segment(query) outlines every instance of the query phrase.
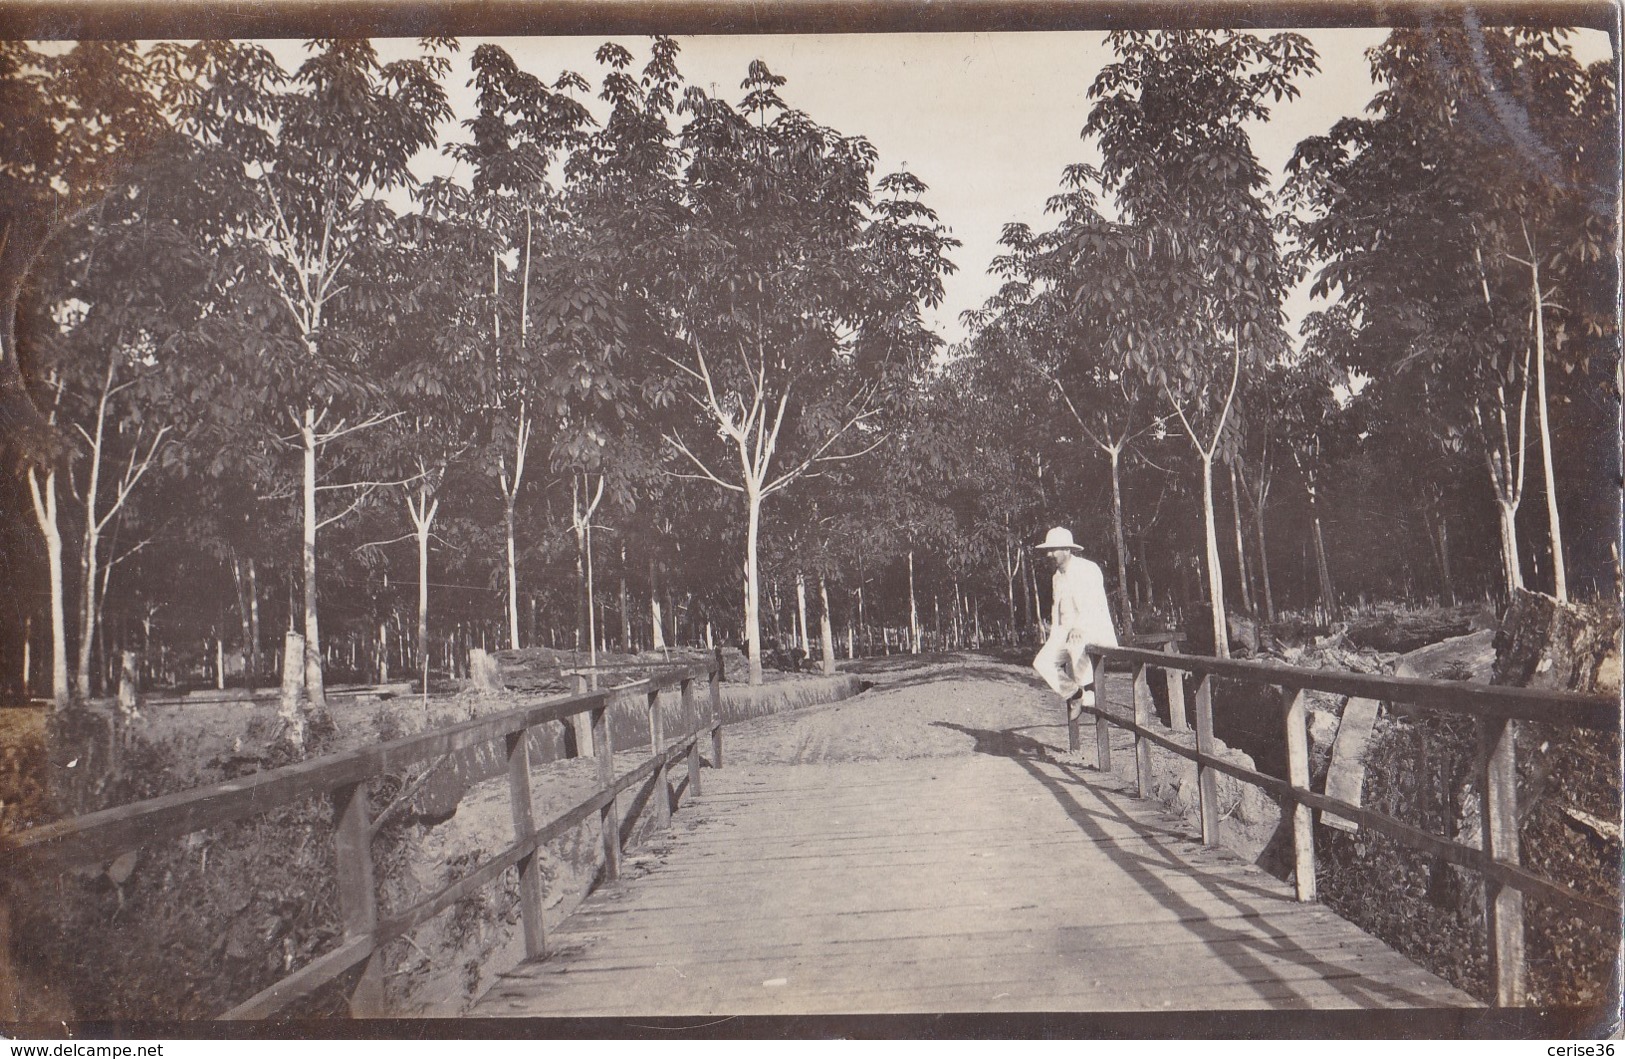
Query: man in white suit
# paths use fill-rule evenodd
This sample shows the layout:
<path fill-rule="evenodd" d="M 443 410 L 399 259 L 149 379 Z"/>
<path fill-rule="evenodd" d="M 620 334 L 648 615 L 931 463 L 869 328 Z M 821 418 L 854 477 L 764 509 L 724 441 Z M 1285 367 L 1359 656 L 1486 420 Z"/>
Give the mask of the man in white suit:
<path fill-rule="evenodd" d="M 1042 679 L 1070 704 L 1079 700 L 1085 705 L 1094 705 L 1092 664 L 1085 653 L 1085 645 L 1118 646 L 1100 566 L 1083 557 L 1068 528 L 1058 527 L 1051 529 L 1037 551 L 1050 553 L 1054 562 L 1052 620 L 1048 638 L 1032 664 Z"/>

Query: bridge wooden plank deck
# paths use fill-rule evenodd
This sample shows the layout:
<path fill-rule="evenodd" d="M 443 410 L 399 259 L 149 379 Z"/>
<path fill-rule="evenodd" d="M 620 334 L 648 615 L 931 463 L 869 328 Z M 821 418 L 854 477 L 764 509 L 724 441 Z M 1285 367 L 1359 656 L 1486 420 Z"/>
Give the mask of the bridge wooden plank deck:
<path fill-rule="evenodd" d="M 500 976 L 472 1012 L 476 1016 L 563 1016 L 1038 1011 L 1124 1011 L 1477 1006 L 1476 1002 L 1319 905 L 1295 902 L 1290 887 L 1223 850 L 1204 848 L 1181 826 L 1107 776 L 1036 753 L 1012 752 L 865 763 L 734 766 L 704 773 L 705 793 L 675 817 L 671 838 L 622 881 L 602 887 L 548 937 L 552 954 Z"/>

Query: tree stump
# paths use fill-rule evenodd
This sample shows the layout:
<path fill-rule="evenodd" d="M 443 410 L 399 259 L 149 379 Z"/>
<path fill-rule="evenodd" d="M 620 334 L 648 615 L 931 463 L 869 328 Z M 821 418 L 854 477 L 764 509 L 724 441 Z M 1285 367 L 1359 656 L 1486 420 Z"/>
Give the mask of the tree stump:
<path fill-rule="evenodd" d="M 1561 728 L 1534 722 L 1519 722 L 1516 735 L 1518 852 L 1525 867 L 1587 894 L 1618 901 L 1620 844 L 1608 832 L 1622 819 L 1618 774 L 1621 750 L 1618 733 Z M 1616 605 L 1563 603 L 1542 593 L 1517 590 L 1496 634 L 1492 683 L 1607 696 L 1619 696 L 1621 615 Z M 1524 913 L 1524 935 L 1528 949 L 1528 986 L 1530 1003 L 1593 1004 L 1606 997 L 1621 939 L 1619 929 L 1606 930 L 1566 915 L 1561 908 L 1531 902 Z M 1483 832 L 1476 799 L 1467 791 L 1456 792 L 1462 839 L 1471 843 Z M 1586 826 L 1587 818 L 1605 822 L 1611 827 Z"/>
<path fill-rule="evenodd" d="M 471 648 L 469 652 L 469 673 L 471 686 L 482 695 L 498 693 L 504 690 L 500 667 L 496 659 L 482 648 Z"/>
<path fill-rule="evenodd" d="M 1495 636 L 1496 661 L 1492 673 L 1493 684 L 1618 696 L 1621 689 L 1621 611 L 1605 604 L 1566 604 L 1541 593 L 1518 590 Z"/>

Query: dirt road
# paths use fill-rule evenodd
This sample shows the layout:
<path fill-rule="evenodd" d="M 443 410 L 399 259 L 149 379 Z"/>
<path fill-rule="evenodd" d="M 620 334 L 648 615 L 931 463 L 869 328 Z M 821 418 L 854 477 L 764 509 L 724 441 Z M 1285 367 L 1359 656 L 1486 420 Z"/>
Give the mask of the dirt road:
<path fill-rule="evenodd" d="M 1029 670 L 975 655 L 918 665 L 909 660 L 861 663 L 863 678 L 877 685 L 856 698 L 827 706 L 784 713 L 728 726 L 728 764 L 801 764 L 890 760 L 967 755 L 986 748 L 989 738 L 1059 753 L 1066 745 L 1064 706 Z"/>

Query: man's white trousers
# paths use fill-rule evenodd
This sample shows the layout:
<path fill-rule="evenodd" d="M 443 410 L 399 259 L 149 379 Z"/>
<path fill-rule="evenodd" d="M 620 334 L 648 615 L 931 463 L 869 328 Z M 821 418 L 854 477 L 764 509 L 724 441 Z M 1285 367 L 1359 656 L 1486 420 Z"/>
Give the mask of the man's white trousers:
<path fill-rule="evenodd" d="M 1092 665 L 1085 652 L 1085 640 L 1079 637 L 1068 643 L 1068 629 L 1054 627 L 1033 663 L 1033 667 L 1042 679 L 1060 696 L 1067 699 L 1080 688 L 1090 684 L 1093 679 Z M 1093 705 L 1095 701 L 1093 692 L 1085 690 L 1082 700 L 1085 705 Z"/>

